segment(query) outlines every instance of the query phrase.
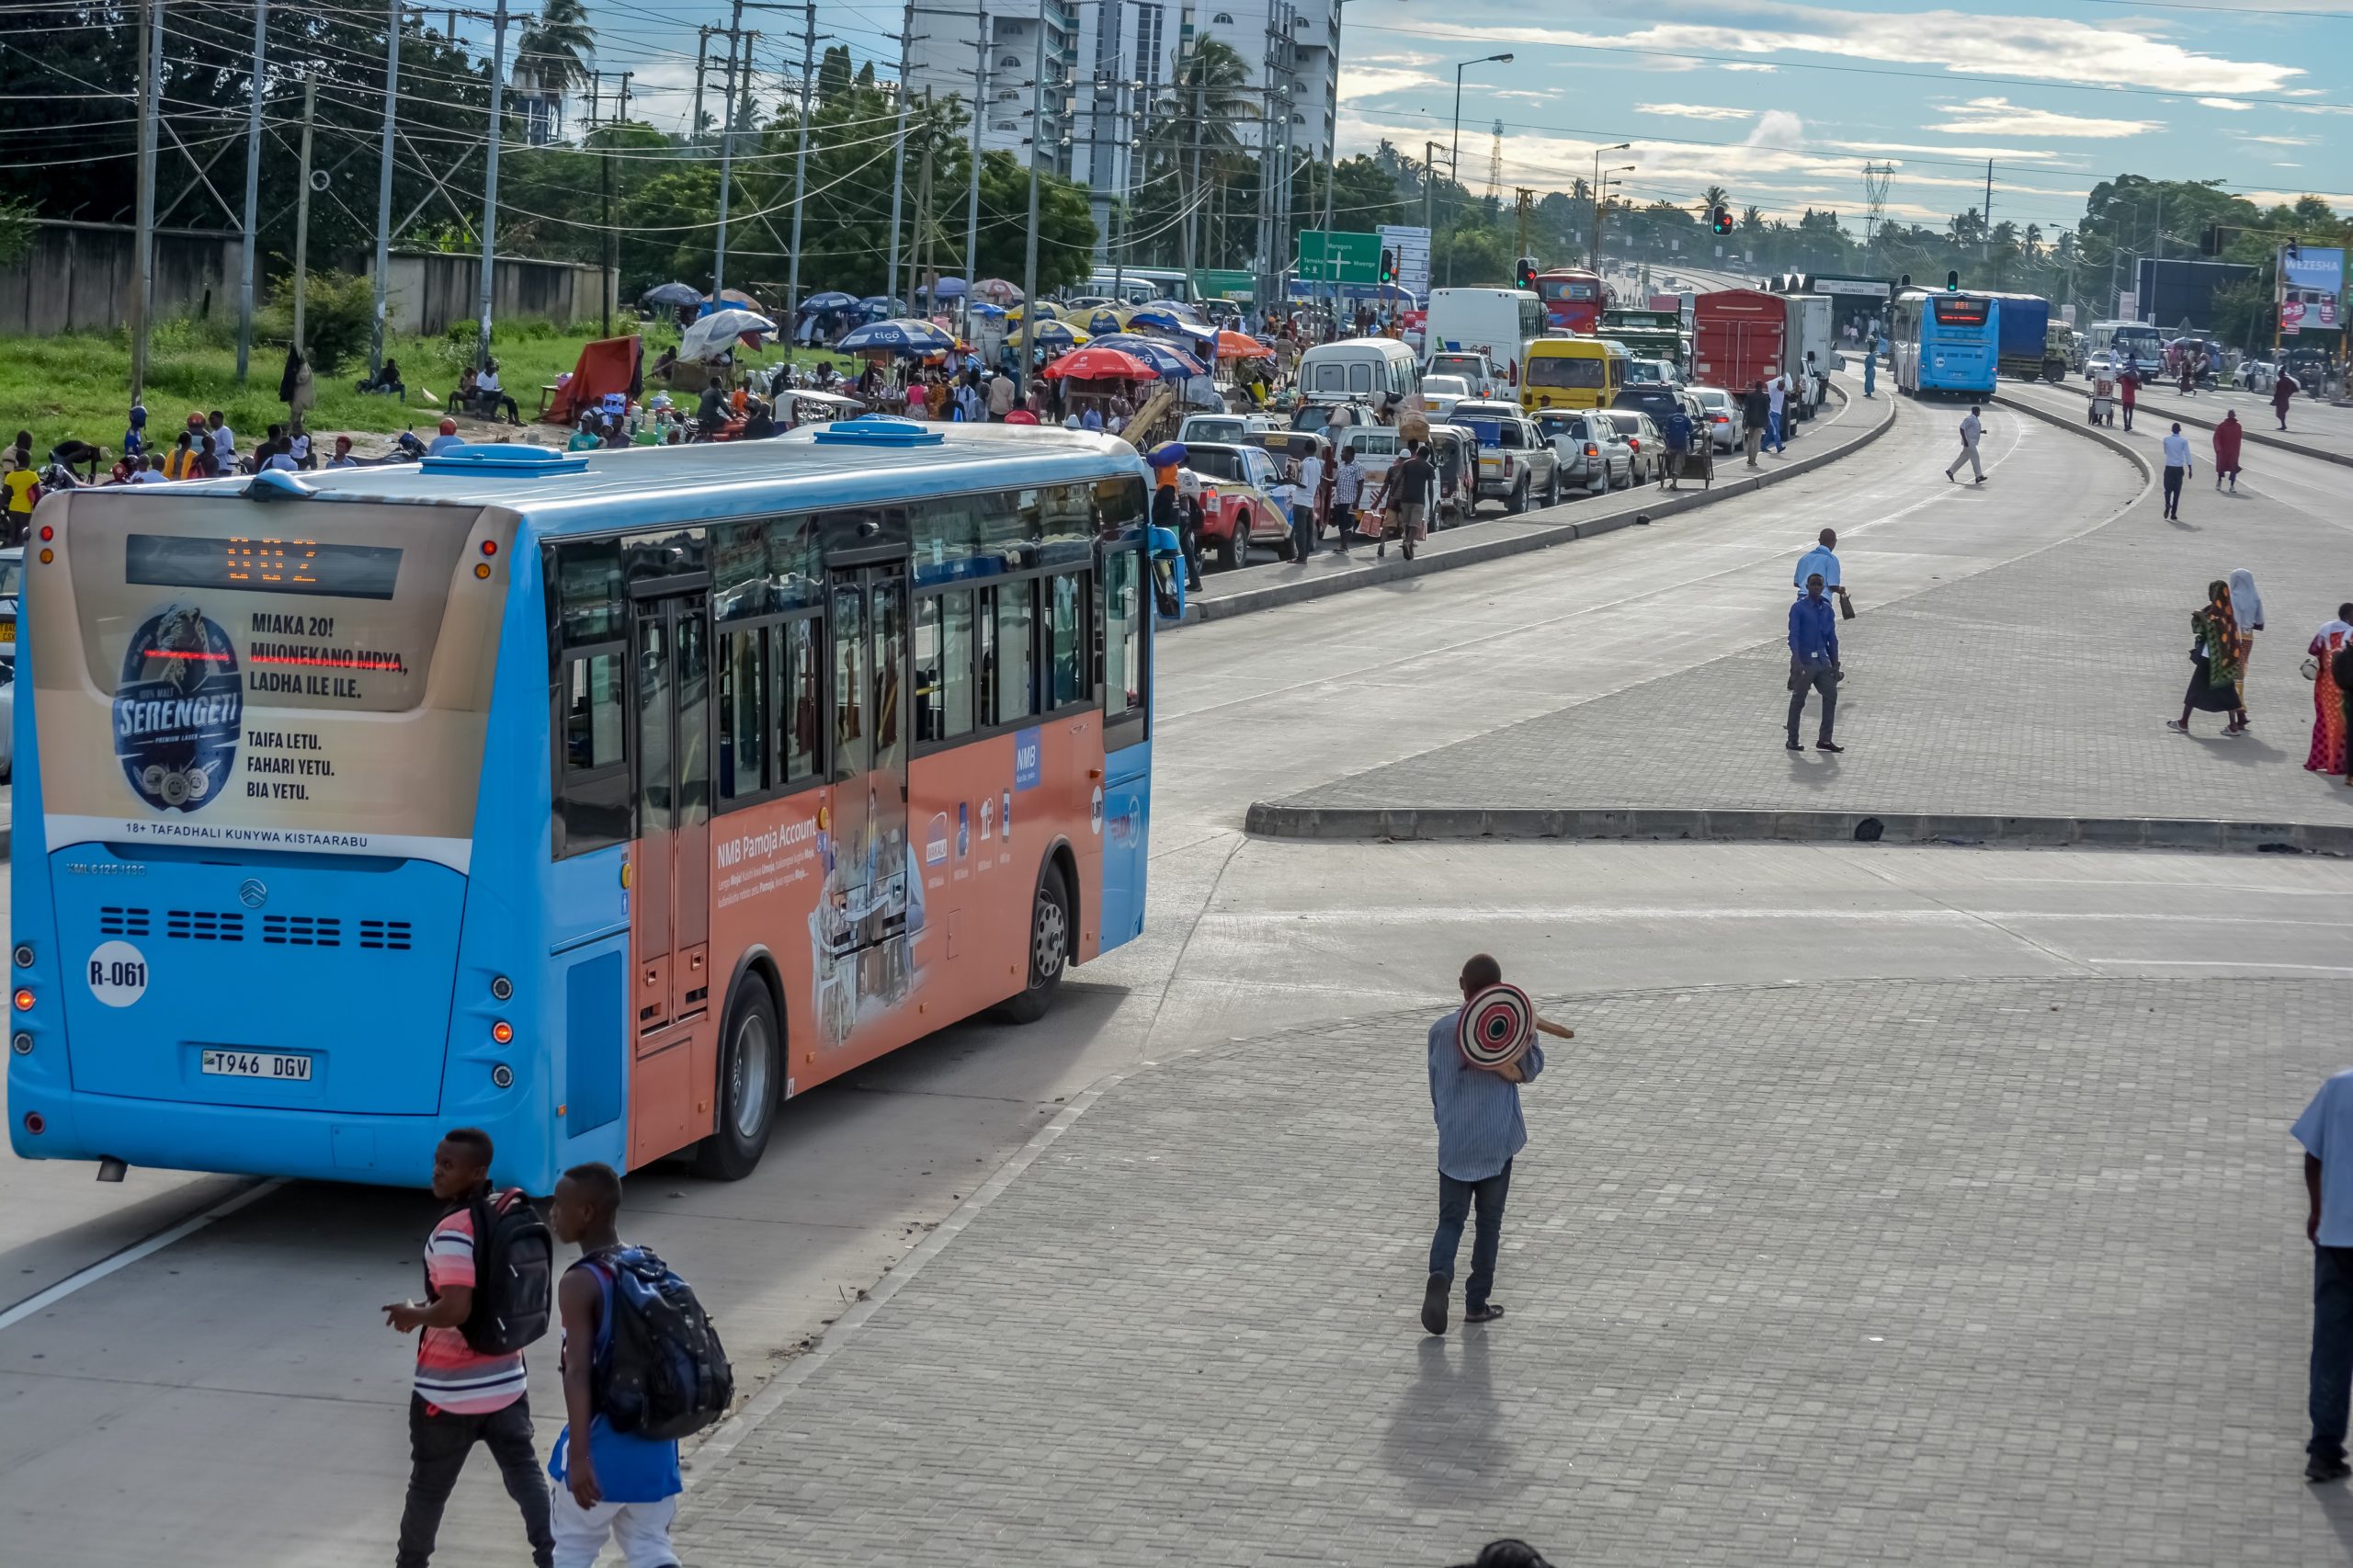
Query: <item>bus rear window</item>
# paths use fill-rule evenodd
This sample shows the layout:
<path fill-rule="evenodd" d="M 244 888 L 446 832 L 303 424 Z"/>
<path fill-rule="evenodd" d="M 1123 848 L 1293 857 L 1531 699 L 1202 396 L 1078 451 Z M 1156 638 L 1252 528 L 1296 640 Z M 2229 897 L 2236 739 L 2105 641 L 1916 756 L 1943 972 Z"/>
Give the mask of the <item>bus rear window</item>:
<path fill-rule="evenodd" d="M 1600 389 L 1604 384 L 1604 362 L 1601 358 L 1554 355 L 1538 355 L 1528 362 L 1526 381 L 1529 386 L 1566 389 Z"/>
<path fill-rule="evenodd" d="M 1987 322 L 1990 308 L 1988 301 L 1964 296 L 1939 296 L 1931 301 L 1935 320 L 1939 325 L 1981 326 Z"/>

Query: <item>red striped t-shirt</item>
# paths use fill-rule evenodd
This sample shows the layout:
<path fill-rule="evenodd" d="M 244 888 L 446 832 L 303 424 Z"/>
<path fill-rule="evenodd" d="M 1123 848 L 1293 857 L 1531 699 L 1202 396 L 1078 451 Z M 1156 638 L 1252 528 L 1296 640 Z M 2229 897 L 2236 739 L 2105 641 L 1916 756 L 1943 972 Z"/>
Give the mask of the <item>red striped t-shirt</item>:
<path fill-rule="evenodd" d="M 484 1355 L 471 1347 L 460 1328 L 426 1327 L 420 1333 L 414 1390 L 431 1406 L 455 1414 L 485 1414 L 504 1408 L 527 1392 L 527 1377 L 523 1354 Z M 476 1258 L 471 1206 L 460 1206 L 438 1221 L 425 1247 L 425 1265 L 429 1292 L 436 1298 L 452 1287 L 472 1288 L 476 1283 Z"/>

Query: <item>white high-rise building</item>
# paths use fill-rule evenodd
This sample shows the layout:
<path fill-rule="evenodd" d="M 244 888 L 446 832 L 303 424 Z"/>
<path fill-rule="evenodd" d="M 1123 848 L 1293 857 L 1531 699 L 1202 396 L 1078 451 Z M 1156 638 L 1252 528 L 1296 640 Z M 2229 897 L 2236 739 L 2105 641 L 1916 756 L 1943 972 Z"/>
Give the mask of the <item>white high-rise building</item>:
<path fill-rule="evenodd" d="M 1269 136 L 1289 149 L 1291 163 L 1328 160 L 1336 131 L 1340 7 L 1336 0 L 1045 0 L 1044 135 L 1033 143 L 1030 128 L 1039 6 L 1017 0 L 978 0 L 970 12 L 927 4 L 917 8 L 909 74 L 914 91 L 972 97 L 981 65 L 977 40 L 984 28 L 988 40 L 982 145 L 1026 158 L 1039 143 L 1051 153 L 1044 165 L 1090 187 L 1098 233 L 1108 236 L 1110 204 L 1131 192 L 1142 172 L 1133 145 L 1155 129 L 1183 55 L 1195 39 L 1215 40 L 1230 46 L 1249 68 L 1245 93 L 1254 116 L 1234 128 L 1244 144 L 1256 147 Z"/>

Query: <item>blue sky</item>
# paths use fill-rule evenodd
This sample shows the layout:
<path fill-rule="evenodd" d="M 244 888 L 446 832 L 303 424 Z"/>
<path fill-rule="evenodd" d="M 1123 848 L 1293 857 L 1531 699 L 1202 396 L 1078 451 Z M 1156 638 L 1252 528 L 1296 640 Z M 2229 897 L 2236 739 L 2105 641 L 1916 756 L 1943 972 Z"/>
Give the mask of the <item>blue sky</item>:
<path fill-rule="evenodd" d="M 1654 0 L 1617 12 L 1565 7 L 1539 20 L 1503 0 L 1355 0 L 1345 13 L 1341 151 L 1368 151 L 1383 136 L 1412 151 L 1450 133 L 1455 62 L 1509 50 L 1513 63 L 1473 66 L 1463 95 L 1463 172 L 1475 190 L 1484 185 L 1494 120 L 1504 120 L 1504 183 L 1560 189 L 1591 170 L 1597 148 L 1631 141 L 1603 165 L 1635 165 L 1624 180 L 1633 197 L 1690 203 L 1711 183 L 1779 217 L 1826 206 L 1859 223 L 1866 160 L 1894 163 L 1890 215 L 1932 222 L 1984 200 L 1984 160 L 1995 160 L 1994 217 L 2071 228 L 2093 183 L 2119 172 L 2210 179 L 2262 201 L 2314 191 L 2353 212 L 2353 0 L 2002 0 L 1984 7 L 1869 5 L 1839 8 L 1775 0 Z M 656 122 L 685 118 L 698 22 L 725 20 L 725 0 L 589 0 L 608 67 L 635 69 Z M 898 6 L 820 4 L 817 26 L 859 56 L 895 61 Z M 756 63 L 773 84 L 797 12 L 750 13 L 745 23 L 770 28 Z"/>

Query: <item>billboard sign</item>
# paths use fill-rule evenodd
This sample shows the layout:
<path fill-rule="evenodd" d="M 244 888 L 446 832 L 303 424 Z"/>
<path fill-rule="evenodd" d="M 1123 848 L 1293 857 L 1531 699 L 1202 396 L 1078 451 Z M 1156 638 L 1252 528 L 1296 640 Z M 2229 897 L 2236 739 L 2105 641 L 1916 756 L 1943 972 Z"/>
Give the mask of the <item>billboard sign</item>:
<path fill-rule="evenodd" d="M 1429 229 L 1424 226 L 1382 224 L 1377 230 L 1381 247 L 1395 251 L 1397 259 L 1397 283 L 1417 297 L 1426 298 L 1431 282 L 1430 255 L 1431 237 Z"/>
<path fill-rule="evenodd" d="M 2291 256 L 2287 247 L 2281 247 L 2280 275 L 2288 288 L 2315 291 L 2336 296 L 2343 291 L 2345 251 L 2338 247 L 2300 246 Z"/>
<path fill-rule="evenodd" d="M 2282 335 L 2299 335 L 2302 330 L 2306 307 L 2302 301 L 2290 300 L 2283 302 L 2279 308 L 2279 330 Z"/>

